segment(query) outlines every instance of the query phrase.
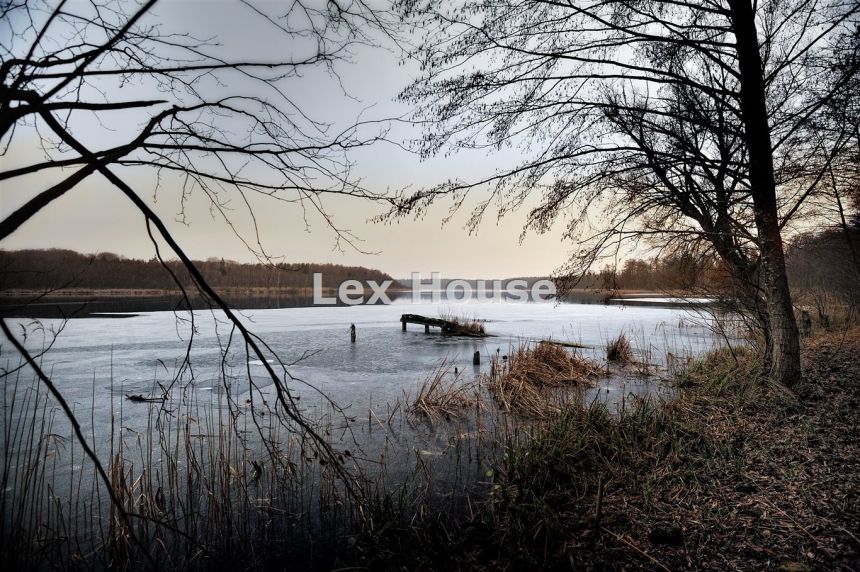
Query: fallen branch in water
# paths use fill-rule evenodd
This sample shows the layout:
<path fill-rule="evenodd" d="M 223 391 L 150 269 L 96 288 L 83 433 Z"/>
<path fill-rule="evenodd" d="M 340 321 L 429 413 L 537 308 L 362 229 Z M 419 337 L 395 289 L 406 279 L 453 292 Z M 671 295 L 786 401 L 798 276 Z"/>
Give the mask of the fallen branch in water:
<path fill-rule="evenodd" d="M 125 397 L 129 400 L 133 402 L 164 402 L 166 398 L 164 397 L 146 397 L 140 394 L 126 394 Z"/>

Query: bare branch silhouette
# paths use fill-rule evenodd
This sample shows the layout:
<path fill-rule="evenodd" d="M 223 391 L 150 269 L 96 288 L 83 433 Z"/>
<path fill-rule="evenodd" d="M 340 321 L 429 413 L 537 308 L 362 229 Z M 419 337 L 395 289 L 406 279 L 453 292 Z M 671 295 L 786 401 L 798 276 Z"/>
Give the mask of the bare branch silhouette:
<path fill-rule="evenodd" d="M 477 181 L 451 181 L 404 195 L 387 217 L 421 214 L 442 197 L 450 198 L 451 215 L 479 192 L 466 225 L 474 230 L 490 209 L 503 216 L 515 209 L 527 208 L 526 231 L 546 232 L 562 218 L 566 237 L 576 244 L 578 252 L 561 274 L 574 280 L 598 261 L 644 241 L 654 249 L 717 255 L 736 276 L 747 311 L 757 318 L 766 339 L 766 369 L 789 386 L 800 378 L 798 337 L 785 270 L 782 230 L 811 211 L 811 199 L 824 193 L 822 179 L 829 168 L 843 165 L 849 137 L 832 136 L 832 111 L 856 85 L 858 70 L 855 45 L 860 7 L 844 0 L 798 0 L 793 2 L 705 1 L 581 2 L 549 0 L 459 3 L 401 1 L 398 5 L 406 21 L 422 23 L 427 31 L 414 54 L 422 64 L 422 76 L 400 94 L 401 99 L 419 106 L 416 119 L 426 122 L 425 135 L 415 146 L 425 156 L 452 150 L 522 148 L 523 162 Z M 837 67 L 830 56 L 838 46 L 848 54 Z"/>

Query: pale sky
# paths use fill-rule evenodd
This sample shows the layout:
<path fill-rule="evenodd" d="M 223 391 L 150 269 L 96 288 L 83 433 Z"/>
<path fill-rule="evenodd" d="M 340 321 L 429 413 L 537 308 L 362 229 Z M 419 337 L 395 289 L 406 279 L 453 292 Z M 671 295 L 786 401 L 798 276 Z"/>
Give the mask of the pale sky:
<path fill-rule="evenodd" d="M 519 239 L 525 211 L 496 222 L 494 214 L 489 215 L 477 234 L 470 236 L 463 227 L 469 211 L 468 207 L 443 228 L 440 221 L 446 214 L 450 203 L 440 202 L 422 221 L 402 220 L 392 225 L 371 224 L 368 219 L 381 211 L 380 207 L 360 200 L 340 198 L 325 203 L 337 226 L 350 229 L 363 241 L 360 248 L 375 254 L 365 254 L 346 248 L 344 252 L 333 251 L 334 237 L 318 219 L 310 218 L 310 229 L 306 231 L 301 212 L 294 206 L 263 199 L 253 204 L 265 250 L 290 262 L 329 262 L 374 267 L 401 278 L 413 272 L 441 272 L 444 277 L 491 277 L 546 275 L 564 263 L 572 246 L 561 241 L 561 227 L 544 236 L 528 235 L 521 246 Z M 64 247 L 86 252 L 116 252 L 130 257 L 151 258 L 154 252 L 145 230 L 142 216 L 102 178 L 93 176 L 42 211 L 0 244 L 3 249 Z M 352 63 L 338 68 L 346 90 L 356 99 L 346 98 L 328 76 L 312 73 L 291 81 L 294 97 L 309 116 L 322 121 L 348 122 L 360 115 L 365 119 L 402 116 L 411 110 L 393 99 L 417 72 L 415 64 L 400 65 L 399 56 L 384 49 L 363 48 L 354 54 Z M 472 179 L 518 162 L 518 150 L 490 154 L 483 150 L 423 161 L 392 144 L 380 143 L 350 155 L 365 186 L 374 190 L 416 188 L 454 178 Z M 154 203 L 155 178 L 152 173 L 126 171 L 125 176 L 139 194 L 152 202 L 192 259 L 221 258 L 252 262 L 253 256 L 220 219 L 212 215 L 203 197 L 194 195 L 186 206 L 187 224 L 176 221 L 180 206 L 176 183 L 164 179 Z M 228 2 L 196 2 L 176 0 L 159 3 L 152 18 L 173 29 L 216 38 L 234 54 L 253 54 L 261 50 L 290 50 L 293 46 L 273 44 L 273 37 L 265 31 L 265 23 Z M 5 216 L 33 195 L 45 189 L 59 174 L 41 174 L 1 184 L 0 215 Z M 92 148 L 104 148 L 139 123 L 133 117 L 118 117 L 115 111 L 107 125 L 81 125 L 76 134 L 84 134 Z M 0 157 L 0 169 L 7 169 L 43 158 L 33 129 L 18 129 L 6 157 Z M 418 129 L 396 125 L 388 136 L 398 142 L 421 136 Z M 237 208 L 234 222 L 251 241 L 249 221 Z"/>

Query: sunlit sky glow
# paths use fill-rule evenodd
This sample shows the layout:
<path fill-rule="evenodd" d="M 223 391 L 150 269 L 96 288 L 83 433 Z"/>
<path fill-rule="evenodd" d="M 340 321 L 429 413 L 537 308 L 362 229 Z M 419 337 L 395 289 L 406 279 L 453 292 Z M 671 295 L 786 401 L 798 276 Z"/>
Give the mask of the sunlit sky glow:
<path fill-rule="evenodd" d="M 306 222 L 299 207 L 258 198 L 253 204 L 263 246 L 270 255 L 292 262 L 330 262 L 375 267 L 401 278 L 414 272 L 441 272 L 444 277 L 494 277 L 546 275 L 564 263 L 572 246 L 561 241 L 563 222 L 547 235 L 528 234 L 520 245 L 525 209 L 498 221 L 492 212 L 474 236 L 464 230 L 468 207 L 443 228 L 441 221 L 448 213 L 449 203 L 440 203 L 421 220 L 405 219 L 393 224 L 373 224 L 369 220 L 383 208 L 361 200 L 338 197 L 324 202 L 338 227 L 349 229 L 359 237 L 361 252 L 351 248 L 334 249 L 335 238 L 318 217 L 309 216 Z M 64 247 L 84 252 L 114 252 L 137 258 L 152 258 L 154 249 L 146 234 L 143 217 L 101 177 L 91 177 L 68 194 L 54 202 L 0 244 L 3 249 Z M 353 53 L 352 62 L 336 68 L 350 97 L 346 97 L 328 75 L 311 73 L 296 82 L 294 96 L 308 116 L 336 124 L 356 119 L 380 119 L 405 116 L 411 109 L 393 99 L 417 72 L 414 63 L 401 64 L 397 52 L 379 48 L 360 48 Z M 423 160 L 393 144 L 384 142 L 351 153 L 355 173 L 369 190 L 416 188 L 454 178 L 473 179 L 518 162 L 521 151 L 512 148 L 493 153 L 483 150 Z M 125 178 L 165 219 L 187 253 L 196 260 L 212 257 L 253 262 L 254 256 L 200 195 L 194 195 L 185 207 L 185 221 L 180 220 L 179 182 L 162 179 L 157 195 L 155 173 L 126 169 Z M 239 54 L 292 49 L 266 32 L 264 22 L 228 3 L 175 1 L 159 4 L 150 18 L 170 28 L 218 38 L 226 50 Z M 60 173 L 43 173 L 4 184 L 0 198 L 0 215 L 4 216 L 57 179 Z M 107 123 L 78 126 L 77 136 L 87 136 L 93 148 L 102 148 L 140 122 L 114 111 Z M 44 159 L 34 129 L 18 129 L 6 157 L 0 157 L 0 170 Z M 238 201 L 231 205 L 234 224 L 246 240 L 256 243 L 250 219 Z M 387 137 L 399 144 L 420 136 L 420 129 L 397 123 Z"/>

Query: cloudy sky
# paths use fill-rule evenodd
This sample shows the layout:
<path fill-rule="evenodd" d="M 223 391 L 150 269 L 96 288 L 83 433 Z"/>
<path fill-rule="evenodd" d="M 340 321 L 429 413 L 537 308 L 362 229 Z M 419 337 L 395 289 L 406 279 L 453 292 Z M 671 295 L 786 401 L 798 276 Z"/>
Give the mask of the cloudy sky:
<path fill-rule="evenodd" d="M 524 211 L 497 222 L 491 214 L 475 235 L 463 229 L 468 208 L 443 227 L 441 221 L 451 205 L 442 202 L 421 220 L 405 219 L 393 224 L 372 224 L 368 219 L 381 212 L 381 207 L 365 201 L 341 197 L 324 203 L 335 224 L 356 234 L 363 253 L 347 247 L 341 252 L 334 248 L 335 238 L 319 218 L 306 217 L 293 205 L 261 200 L 252 204 L 266 252 L 291 262 L 308 261 L 356 264 L 379 268 L 396 276 L 437 271 L 445 276 L 494 277 L 547 274 L 565 262 L 571 246 L 561 241 L 561 228 L 541 237 L 530 233 L 520 245 Z M 93 177 L 53 203 L 0 244 L 3 249 L 64 247 L 86 252 L 112 251 L 131 257 L 150 258 L 154 252 L 140 214 L 102 178 Z M 415 63 L 403 63 L 393 50 L 363 47 L 354 50 L 351 63 L 337 66 L 342 83 L 351 97 L 346 97 L 329 75 L 317 72 L 290 79 L 289 90 L 304 112 L 316 120 L 342 125 L 357 118 L 378 119 L 406 116 L 411 109 L 393 99 L 417 72 Z M 492 153 L 478 151 L 423 160 L 396 145 L 384 142 L 353 152 L 354 175 L 360 177 L 365 187 L 375 191 L 413 189 L 451 179 L 473 179 L 517 162 L 521 151 L 513 149 Z M 149 19 L 169 29 L 214 38 L 231 54 L 288 53 L 297 49 L 281 35 L 272 32 L 270 25 L 236 3 L 169 0 L 158 4 Z M 126 174 L 138 194 L 146 198 L 169 225 L 188 254 L 199 259 L 214 257 L 245 261 L 255 259 L 243 243 L 211 209 L 203 197 L 193 194 L 183 209 L 176 181 L 158 180 L 150 173 L 136 171 Z M 114 114 L 107 121 L 78 124 L 76 134 L 87 139 L 92 148 L 103 148 L 141 123 L 139 118 Z M 60 173 L 43 173 L 4 184 L 0 197 L 0 214 L 4 216 L 57 179 Z M 26 128 L 17 130 L 6 155 L 0 158 L 0 170 L 15 167 L 44 158 L 36 131 Z M 397 123 L 387 137 L 398 144 L 420 136 L 419 129 Z M 239 204 L 234 206 L 236 227 L 246 240 L 253 240 L 250 221 Z"/>

